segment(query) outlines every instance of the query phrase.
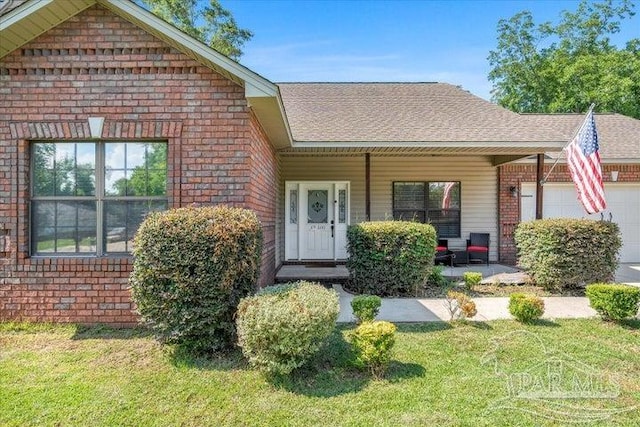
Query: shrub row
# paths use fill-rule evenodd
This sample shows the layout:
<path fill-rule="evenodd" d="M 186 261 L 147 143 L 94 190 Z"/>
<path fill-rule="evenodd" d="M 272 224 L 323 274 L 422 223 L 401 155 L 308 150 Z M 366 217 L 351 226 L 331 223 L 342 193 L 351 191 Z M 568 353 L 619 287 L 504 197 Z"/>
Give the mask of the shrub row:
<path fill-rule="evenodd" d="M 429 274 L 432 267 L 435 254 L 436 238 L 436 231 L 431 225 L 404 221 L 380 221 L 378 222 L 365 222 L 349 227 L 347 233 L 349 257 L 347 264 L 350 276 L 348 288 L 356 293 L 384 296 L 401 296 L 414 295 Z"/>
<path fill-rule="evenodd" d="M 621 240 L 617 224 L 609 222 L 577 219 L 545 219 L 519 223 L 514 235 L 518 254 L 519 265 L 526 270 L 537 284 L 549 289 L 572 288 L 595 282 L 606 282 L 613 279 L 618 263 L 618 252 L 621 246 Z"/>

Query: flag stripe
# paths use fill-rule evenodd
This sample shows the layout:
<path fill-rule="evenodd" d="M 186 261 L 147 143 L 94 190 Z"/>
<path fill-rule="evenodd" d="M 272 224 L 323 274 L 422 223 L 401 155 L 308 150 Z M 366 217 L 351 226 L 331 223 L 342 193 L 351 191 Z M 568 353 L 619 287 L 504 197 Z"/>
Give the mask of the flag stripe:
<path fill-rule="evenodd" d="M 567 152 L 567 163 L 572 179 L 575 184 L 578 195 L 578 199 L 588 213 L 597 213 L 602 211 L 606 208 L 606 204 L 604 192 L 597 134 L 593 113 L 589 113 L 576 136 L 568 145 L 565 149 Z"/>
<path fill-rule="evenodd" d="M 598 211 L 604 209 L 604 196 L 602 187 L 587 185 L 590 179 L 601 180 L 601 176 L 599 166 L 595 164 L 592 158 L 584 158 L 580 149 L 574 145 L 570 148 L 574 151 L 574 161 L 572 165 L 574 168 L 574 174 L 579 175 L 580 179 L 576 183 L 589 205 L 588 211 L 594 210 Z"/>

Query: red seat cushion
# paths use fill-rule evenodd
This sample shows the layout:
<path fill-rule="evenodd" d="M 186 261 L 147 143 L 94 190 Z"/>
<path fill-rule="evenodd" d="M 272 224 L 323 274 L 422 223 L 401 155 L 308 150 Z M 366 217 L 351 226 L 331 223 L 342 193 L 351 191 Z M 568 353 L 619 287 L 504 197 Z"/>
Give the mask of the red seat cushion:
<path fill-rule="evenodd" d="M 489 248 L 488 247 L 478 246 L 468 246 L 467 249 L 467 251 L 478 252 L 488 252 L 489 250 Z"/>
<path fill-rule="evenodd" d="M 436 251 L 440 252 L 445 251 L 447 251 L 447 247 L 443 246 L 437 246 L 436 249 Z"/>

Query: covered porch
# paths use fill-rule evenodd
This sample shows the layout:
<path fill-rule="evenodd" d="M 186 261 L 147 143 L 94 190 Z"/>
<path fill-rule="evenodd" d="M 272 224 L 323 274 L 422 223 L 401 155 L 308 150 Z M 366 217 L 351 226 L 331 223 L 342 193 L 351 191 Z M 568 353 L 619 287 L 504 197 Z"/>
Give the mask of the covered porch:
<path fill-rule="evenodd" d="M 344 264 L 336 264 L 332 266 L 326 264 L 312 263 L 284 265 L 276 272 L 276 283 L 284 283 L 299 280 L 315 281 L 326 284 L 337 284 L 346 282 L 349 277 L 348 270 Z M 461 278 L 468 271 L 480 272 L 484 278 L 498 274 L 505 273 L 513 273 L 520 270 L 512 266 L 497 264 L 467 264 L 469 265 L 449 266 L 444 266 L 443 275 L 448 278 Z"/>

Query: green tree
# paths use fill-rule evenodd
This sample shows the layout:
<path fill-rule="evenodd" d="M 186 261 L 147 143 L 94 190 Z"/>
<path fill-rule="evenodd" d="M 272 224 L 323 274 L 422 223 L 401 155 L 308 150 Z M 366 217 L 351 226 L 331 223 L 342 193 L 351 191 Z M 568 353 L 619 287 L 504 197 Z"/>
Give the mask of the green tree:
<path fill-rule="evenodd" d="M 159 143 L 147 144 L 145 155 L 145 161 L 144 165 L 135 167 L 130 174 L 130 178 L 122 178 L 116 181 L 113 185 L 116 195 L 141 196 L 161 196 L 166 195 L 167 163 L 167 148 L 165 144 Z"/>
<path fill-rule="evenodd" d="M 618 48 L 611 43 L 610 36 L 620 31 L 621 22 L 634 15 L 634 4 L 629 0 L 624 0 L 615 3 L 611 0 L 595 3 L 583 0 L 575 12 L 564 11 L 558 24 L 548 22 L 536 24 L 531 13 L 527 11 L 520 12 L 509 19 L 501 19 L 498 24 L 498 46 L 490 52 L 488 59 L 492 68 L 488 78 L 493 84 L 492 97 L 498 104 L 517 112 L 585 112 L 591 103 L 596 103 L 596 111 L 616 112 L 640 119 L 640 39 L 629 40 L 624 48 Z"/>
<path fill-rule="evenodd" d="M 209 0 L 208 5 L 205 0 L 136 0 L 143 6 L 147 8 L 153 13 L 193 37 L 231 58 L 237 60 L 243 53 L 241 49 L 246 41 L 250 40 L 253 34 L 250 30 L 239 28 L 231 13 L 220 5 L 219 0 Z"/>

